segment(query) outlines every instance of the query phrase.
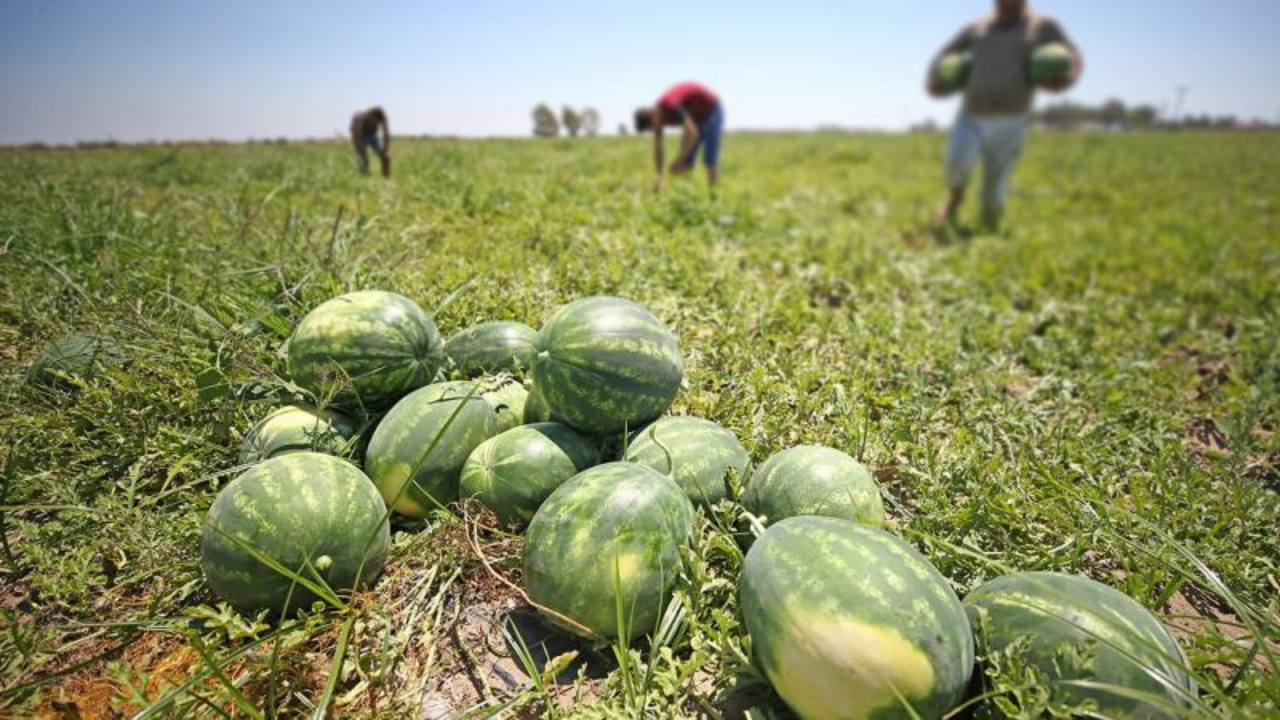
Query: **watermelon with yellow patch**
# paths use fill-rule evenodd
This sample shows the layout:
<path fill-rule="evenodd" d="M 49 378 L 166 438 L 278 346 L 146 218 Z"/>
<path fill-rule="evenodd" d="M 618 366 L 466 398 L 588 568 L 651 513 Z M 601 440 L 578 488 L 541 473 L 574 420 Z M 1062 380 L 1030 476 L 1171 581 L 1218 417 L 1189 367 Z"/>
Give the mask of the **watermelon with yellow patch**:
<path fill-rule="evenodd" d="M 1070 73 L 1073 64 L 1074 56 L 1070 47 L 1063 43 L 1055 42 L 1040 46 L 1033 52 L 1029 61 L 1029 74 L 1032 84 L 1039 85 L 1064 78 Z"/>
<path fill-rule="evenodd" d="M 912 547 L 887 532 L 844 519 L 808 516 L 786 519 L 770 527 L 755 540 L 744 561 L 739 584 L 740 609 L 751 638 L 754 657 L 781 698 L 802 718 L 939 718 L 962 699 L 974 664 L 973 636 L 963 607 L 944 577 Z"/>
<path fill-rule="evenodd" d="M 948 53 L 940 58 L 935 67 L 936 85 L 945 92 L 952 93 L 962 89 L 966 86 L 972 71 L 972 54 L 967 53 Z"/>
<path fill-rule="evenodd" d="M 429 385 L 405 397 L 386 414 L 372 435 L 365 456 L 365 469 L 385 500 L 396 512 L 411 518 L 423 518 L 432 510 L 446 508 L 458 499 L 460 475 L 464 464 L 473 450 L 484 441 L 502 431 L 502 425 L 497 409 L 483 397 L 481 388 L 465 380 Z"/>
<path fill-rule="evenodd" d="M 1187 662 L 1175 639 L 1153 614 L 1126 594 L 1089 578 L 1053 572 L 1021 572 L 995 578 L 971 592 L 964 600 L 974 624 L 980 659 L 1021 641 L 1027 644 L 1016 651 L 1043 676 L 1056 701 L 1074 705 L 1089 702 L 1105 717 L 1175 718 L 1193 715 L 1189 701 L 1196 697 L 1196 684 L 1186 671 Z"/>
<path fill-rule="evenodd" d="M 311 605 L 319 596 L 279 568 L 318 584 L 321 579 L 334 591 L 340 593 L 371 583 L 382 570 L 390 542 L 385 503 L 367 477 L 350 462 L 327 455 L 300 451 L 260 462 L 233 480 L 218 495 L 208 513 L 201 534 L 201 560 L 208 583 L 214 593 L 247 613 L 267 609 L 283 613 Z"/>
<path fill-rule="evenodd" d="M 580 636 L 632 639 L 653 631 L 681 570 L 680 548 L 690 537 L 694 510 L 689 500 L 673 480 L 637 463 L 615 462 L 591 468 L 559 486 L 539 508 L 528 528 L 524 556 L 524 583 L 528 594 L 553 623 Z M 624 604 L 625 630 L 618 625 L 617 600 Z"/>

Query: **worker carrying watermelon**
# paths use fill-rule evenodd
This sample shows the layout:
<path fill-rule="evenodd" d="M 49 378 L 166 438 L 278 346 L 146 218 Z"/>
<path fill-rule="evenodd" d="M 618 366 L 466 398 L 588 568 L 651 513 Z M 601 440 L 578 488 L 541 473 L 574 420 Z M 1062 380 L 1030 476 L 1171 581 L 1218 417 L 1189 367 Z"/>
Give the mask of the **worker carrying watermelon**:
<path fill-rule="evenodd" d="M 693 170 L 700 150 L 707 170 L 709 184 L 713 189 L 718 179 L 718 162 L 724 119 L 723 107 L 717 95 L 705 86 L 695 82 L 683 82 L 668 89 L 652 107 L 643 107 L 635 111 L 635 128 L 637 133 L 654 132 L 654 159 L 658 176 L 656 188 L 661 190 L 663 184 L 664 164 L 664 144 L 663 131 L 666 126 L 683 127 L 680 153 L 668 168 L 673 177 Z"/>
<path fill-rule="evenodd" d="M 981 199 L 983 225 L 990 230 L 998 228 L 1004 210 L 1011 177 L 1023 149 L 1034 94 L 1037 87 L 1060 93 L 1075 84 L 1082 70 L 1082 56 L 1056 21 L 1033 11 L 1024 0 L 996 0 L 995 13 L 964 28 L 930 62 L 927 85 L 930 94 L 940 99 L 963 89 L 963 103 L 952 128 L 946 155 L 946 177 L 951 195 L 940 213 L 942 221 L 953 224 L 963 204 L 969 177 L 980 158 L 984 167 Z"/>
<path fill-rule="evenodd" d="M 360 172 L 368 174 L 369 168 L 368 152 L 371 148 L 379 158 L 383 177 L 389 179 L 391 170 L 391 159 L 389 148 L 391 138 L 386 112 L 379 106 L 372 106 L 365 110 L 357 113 L 352 117 L 350 128 L 351 139 L 358 157 Z"/>

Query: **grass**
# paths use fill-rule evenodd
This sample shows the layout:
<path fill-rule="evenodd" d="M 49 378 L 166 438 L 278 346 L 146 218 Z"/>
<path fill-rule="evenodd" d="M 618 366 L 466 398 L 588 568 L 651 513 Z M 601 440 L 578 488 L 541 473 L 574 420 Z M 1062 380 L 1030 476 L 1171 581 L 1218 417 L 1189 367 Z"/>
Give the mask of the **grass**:
<path fill-rule="evenodd" d="M 395 717 L 440 709 L 482 717 L 502 709 L 563 717 L 611 714 L 728 716 L 767 694 L 736 611 L 735 581 L 742 554 L 732 539 L 733 514 L 701 521 L 661 642 L 573 656 L 506 640 L 503 614 L 521 602 L 475 555 L 509 578 L 518 576 L 518 539 L 481 533 L 477 544 L 459 518 L 396 526 L 387 572 L 374 589 L 283 623 L 243 617 L 218 604 L 201 582 L 198 535 L 205 510 L 232 476 L 240 434 L 294 389 L 283 374 L 280 350 L 294 323 L 319 302 L 348 289 L 389 288 L 436 309 L 445 335 L 485 318 L 539 323 L 556 305 L 593 292 L 623 295 L 647 304 L 679 333 L 688 381 L 673 410 L 715 419 L 736 432 L 758 462 L 789 445 L 821 442 L 854 454 L 877 472 L 897 531 L 924 551 L 962 594 L 1007 567 L 1085 573 L 1127 592 L 1175 627 L 1213 713 L 1268 715 L 1280 705 L 1280 498 L 1280 135 L 1035 136 L 1020 170 L 1005 233 L 936 233 L 927 222 L 940 198 L 939 136 L 751 135 L 728 138 L 722 192 L 710 198 L 701 183 L 674 183 L 661 198 L 651 194 L 646 145 L 637 140 L 399 142 L 393 183 L 357 176 L 348 149 L 332 144 L 0 152 L 0 713 L 121 711 L 168 716 L 344 714 Z M 88 330 L 119 338 L 130 359 L 72 394 L 39 392 L 23 383 L 25 368 L 49 338 Z M 983 686 L 1000 711 L 1030 715 L 1055 709 L 1030 671 L 1004 658 Z"/>

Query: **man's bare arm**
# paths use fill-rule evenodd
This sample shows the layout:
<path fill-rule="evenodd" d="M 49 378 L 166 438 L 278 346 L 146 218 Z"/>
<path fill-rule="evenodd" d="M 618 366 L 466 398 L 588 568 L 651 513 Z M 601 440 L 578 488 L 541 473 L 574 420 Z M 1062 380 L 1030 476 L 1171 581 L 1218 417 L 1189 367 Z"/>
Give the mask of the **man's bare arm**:
<path fill-rule="evenodd" d="M 664 150 L 663 121 L 661 109 L 655 109 L 653 116 L 654 148 L 654 154 L 655 168 L 660 182 L 663 175 L 665 167 L 664 162 Z"/>
<path fill-rule="evenodd" d="M 699 131 L 697 126 L 690 115 L 686 112 L 683 118 L 683 129 L 680 154 L 673 164 L 674 169 L 677 163 L 682 170 L 689 169 L 683 165 L 695 146 L 699 137 Z"/>
<path fill-rule="evenodd" d="M 383 135 L 383 149 L 384 153 L 389 155 L 391 138 L 391 132 L 389 128 L 389 121 L 384 117 L 381 124 Z"/>

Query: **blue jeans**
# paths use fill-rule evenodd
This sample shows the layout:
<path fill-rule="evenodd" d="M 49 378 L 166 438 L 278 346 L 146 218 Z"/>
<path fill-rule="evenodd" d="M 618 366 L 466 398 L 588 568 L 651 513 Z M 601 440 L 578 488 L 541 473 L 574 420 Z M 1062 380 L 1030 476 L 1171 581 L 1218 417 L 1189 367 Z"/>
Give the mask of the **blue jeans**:
<path fill-rule="evenodd" d="M 356 150 L 359 160 L 359 164 L 361 171 L 368 171 L 368 159 L 367 152 L 370 148 L 380 159 L 385 155 L 378 132 L 375 132 L 360 139 L 356 144 Z"/>
<path fill-rule="evenodd" d="M 699 137 L 689 154 L 684 158 L 684 162 L 691 167 L 695 164 L 700 150 L 702 150 L 704 164 L 708 167 L 713 168 L 718 167 L 718 159 L 723 131 L 724 113 L 722 104 L 717 104 L 715 108 L 699 126 Z"/>

